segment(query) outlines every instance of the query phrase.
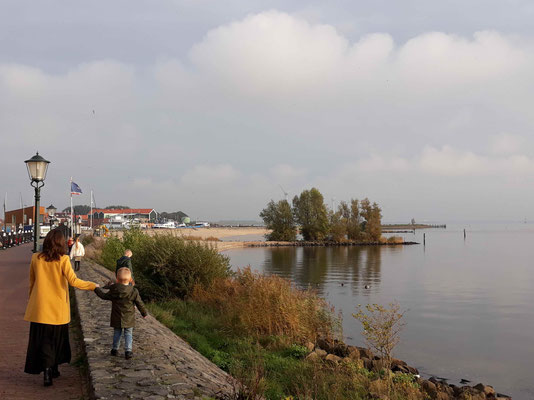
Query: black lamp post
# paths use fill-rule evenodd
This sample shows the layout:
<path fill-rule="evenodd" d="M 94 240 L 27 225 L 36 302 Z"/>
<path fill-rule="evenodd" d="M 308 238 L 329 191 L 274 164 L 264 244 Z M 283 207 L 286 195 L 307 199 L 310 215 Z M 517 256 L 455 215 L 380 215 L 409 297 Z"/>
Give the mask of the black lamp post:
<path fill-rule="evenodd" d="M 46 177 L 47 169 L 50 162 L 45 159 L 37 152 L 35 156 L 25 161 L 31 182 L 31 186 L 35 188 L 35 202 L 34 225 L 34 245 L 33 252 L 37 252 L 37 241 L 39 237 L 40 229 L 39 230 L 40 202 L 40 190 L 44 185 L 44 181 Z"/>

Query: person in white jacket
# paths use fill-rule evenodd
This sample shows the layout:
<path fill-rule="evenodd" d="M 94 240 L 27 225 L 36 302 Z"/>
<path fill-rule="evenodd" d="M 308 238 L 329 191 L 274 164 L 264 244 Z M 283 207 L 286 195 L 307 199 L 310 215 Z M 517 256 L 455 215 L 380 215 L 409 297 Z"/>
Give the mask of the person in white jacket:
<path fill-rule="evenodd" d="M 71 261 L 74 257 L 74 266 L 75 266 L 74 270 L 77 271 L 80 269 L 81 258 L 86 255 L 85 254 L 85 250 L 83 245 L 80 241 L 78 236 L 71 248 L 70 255 Z"/>

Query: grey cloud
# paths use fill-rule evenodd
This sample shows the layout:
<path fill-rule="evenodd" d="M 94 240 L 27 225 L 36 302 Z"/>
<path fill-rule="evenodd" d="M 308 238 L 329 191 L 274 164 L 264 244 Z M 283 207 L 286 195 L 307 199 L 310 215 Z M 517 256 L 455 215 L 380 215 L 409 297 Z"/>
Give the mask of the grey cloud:
<path fill-rule="evenodd" d="M 32 198 L 22 162 L 37 149 L 52 162 L 43 201 L 65 206 L 68 200 L 68 181 L 71 175 L 87 193 L 92 187 L 101 206 L 114 202 L 167 210 L 181 209 L 203 219 L 254 218 L 270 198 L 283 198 L 279 183 L 293 194 L 314 184 L 321 188 L 328 198 L 369 197 L 383 205 L 388 220 L 410 219 L 416 211 L 425 217 L 454 218 L 474 215 L 492 217 L 502 200 L 487 201 L 501 193 L 517 207 L 503 217 L 522 217 L 528 208 L 517 203 L 516 196 L 534 194 L 522 185 L 531 177 L 534 153 L 528 145 L 534 124 L 531 112 L 534 62 L 531 36 L 485 31 L 467 35 L 427 32 L 402 41 L 387 33 L 367 34 L 353 39 L 322 20 L 319 24 L 278 10 L 248 15 L 210 30 L 179 56 L 166 57 L 148 56 L 142 65 L 118 57 L 80 63 L 57 73 L 31 63 L 0 62 L 0 131 L 6 140 L 0 168 L 11 173 L 1 175 L 0 186 L 11 193 L 23 192 L 26 199 Z M 88 203 L 88 195 L 76 200 Z"/>

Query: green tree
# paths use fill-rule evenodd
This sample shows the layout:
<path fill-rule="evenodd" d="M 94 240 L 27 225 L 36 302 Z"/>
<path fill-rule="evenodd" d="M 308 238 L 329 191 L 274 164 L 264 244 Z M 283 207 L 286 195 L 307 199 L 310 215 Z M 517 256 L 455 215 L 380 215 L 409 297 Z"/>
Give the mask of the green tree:
<path fill-rule="evenodd" d="M 86 215 L 90 213 L 91 207 L 87 205 L 75 205 L 73 208 L 73 212 L 77 215 Z M 63 209 L 63 212 L 70 212 L 70 206 Z"/>
<path fill-rule="evenodd" d="M 400 337 L 400 333 L 404 326 L 403 318 L 406 311 L 401 311 L 399 303 L 394 302 L 389 304 L 389 308 L 376 304 L 368 304 L 364 307 L 358 305 L 358 312 L 352 315 L 362 324 L 363 331 L 362 333 L 367 344 L 370 349 L 379 353 L 384 364 L 385 369 L 391 369 L 391 364 L 394 347 L 398 344 Z"/>
<path fill-rule="evenodd" d="M 361 211 L 361 215 L 364 220 L 362 224 L 365 239 L 371 241 L 378 241 L 381 236 L 381 210 L 376 202 L 371 204 L 370 200 L 366 198 L 361 201 L 360 207 Z"/>
<path fill-rule="evenodd" d="M 271 199 L 266 208 L 261 211 L 260 216 L 263 220 L 267 228 L 272 230 L 272 232 L 266 236 L 269 241 L 292 241 L 296 240 L 297 228 L 293 216 L 293 212 L 289 203 L 287 200 L 281 200 L 276 203 Z"/>
<path fill-rule="evenodd" d="M 313 189 L 303 191 L 299 196 L 295 196 L 293 200 L 293 208 L 295 219 L 301 228 L 301 233 L 305 241 L 306 240 L 324 240 L 329 230 L 329 224 L 328 215 L 323 196 L 317 188 L 311 188 Z"/>
<path fill-rule="evenodd" d="M 108 205 L 110 206 L 106 206 L 105 209 L 129 209 L 132 207 L 121 205 Z"/>
<path fill-rule="evenodd" d="M 347 236 L 347 220 L 343 217 L 343 213 L 338 209 L 337 213 L 331 210 L 328 213 L 328 217 L 330 225 L 330 238 L 335 242 L 342 242 L 346 240 Z"/>
<path fill-rule="evenodd" d="M 358 199 L 351 199 L 350 207 L 345 203 L 343 211 L 347 216 L 348 221 L 347 224 L 347 233 L 349 240 L 358 241 L 362 240 L 362 219 L 360 213 L 360 207 Z"/>

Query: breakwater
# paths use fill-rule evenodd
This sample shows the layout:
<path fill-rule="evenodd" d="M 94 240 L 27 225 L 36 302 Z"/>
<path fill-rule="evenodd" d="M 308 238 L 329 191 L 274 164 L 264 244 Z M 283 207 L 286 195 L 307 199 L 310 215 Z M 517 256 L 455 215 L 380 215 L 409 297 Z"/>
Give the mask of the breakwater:
<path fill-rule="evenodd" d="M 416 382 L 429 399 L 450 400 L 511 400 L 511 397 L 496 392 L 492 386 L 479 383 L 473 386 L 467 385 L 457 386 L 435 377 L 424 379 L 419 378 L 419 371 L 402 360 L 391 359 L 391 371 L 397 373 L 412 374 L 416 376 Z M 351 346 L 339 341 L 318 340 L 317 344 L 308 343 L 307 347 L 310 351 L 306 359 L 312 362 L 324 361 L 334 364 L 346 362 L 354 363 L 360 368 L 365 368 L 370 371 L 380 371 L 384 366 L 384 361 L 368 349 L 355 346 Z M 369 394 L 374 398 L 385 398 L 388 392 L 387 382 L 383 380 L 377 380 L 372 383 Z"/>
<path fill-rule="evenodd" d="M 353 242 L 349 241 L 345 242 L 319 241 L 298 241 L 290 242 L 268 241 L 262 242 L 243 242 L 243 247 L 336 247 L 359 246 L 385 246 L 408 245 L 415 245 L 420 244 L 417 242 L 408 241 L 392 242 Z"/>

